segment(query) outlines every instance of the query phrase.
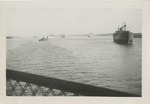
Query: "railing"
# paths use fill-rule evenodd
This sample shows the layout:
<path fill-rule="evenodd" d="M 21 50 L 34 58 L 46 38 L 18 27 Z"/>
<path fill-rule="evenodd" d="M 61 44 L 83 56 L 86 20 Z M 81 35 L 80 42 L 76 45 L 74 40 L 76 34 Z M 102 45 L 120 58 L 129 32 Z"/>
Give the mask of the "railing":
<path fill-rule="evenodd" d="M 140 97 L 137 95 L 131 94 L 119 91 L 117 91 L 100 87 L 97 87 L 89 85 L 78 83 L 67 81 L 62 80 L 48 77 L 32 74 L 17 71 L 9 70 L 7 68 L 6 72 L 7 82 L 7 87 L 6 92 L 7 96 L 81 96 L 106 96 L 131 97 Z"/>

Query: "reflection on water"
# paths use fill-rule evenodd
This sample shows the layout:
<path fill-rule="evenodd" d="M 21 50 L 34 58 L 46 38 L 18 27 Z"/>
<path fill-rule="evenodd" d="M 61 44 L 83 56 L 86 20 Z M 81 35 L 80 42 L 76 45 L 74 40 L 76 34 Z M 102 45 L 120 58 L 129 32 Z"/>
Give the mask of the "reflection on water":
<path fill-rule="evenodd" d="M 76 82 L 84 83 L 92 85 L 104 87 L 108 88 L 127 92 L 137 94 L 141 94 L 141 60 L 142 62 L 141 55 L 141 46 L 142 46 L 140 38 L 135 38 L 133 44 L 134 45 L 123 45 L 117 44 L 112 41 L 112 37 L 103 36 L 101 37 L 94 37 L 90 38 L 86 37 L 78 37 L 56 38 L 50 39 L 47 41 L 39 42 L 37 38 L 16 38 L 7 40 L 7 68 L 9 69 L 23 71 L 43 75 Z"/>

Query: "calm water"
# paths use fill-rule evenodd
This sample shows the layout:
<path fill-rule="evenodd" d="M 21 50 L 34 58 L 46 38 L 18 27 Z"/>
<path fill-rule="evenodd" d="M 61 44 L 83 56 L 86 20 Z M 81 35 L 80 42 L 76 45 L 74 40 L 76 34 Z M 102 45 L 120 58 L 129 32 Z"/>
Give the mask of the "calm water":
<path fill-rule="evenodd" d="M 111 36 L 102 36 L 89 38 L 87 37 L 70 37 L 65 38 L 54 38 L 47 41 L 39 42 L 38 39 L 40 38 L 19 38 L 7 39 L 7 63 L 6 67 L 9 69 L 38 74 L 66 80 L 83 83 L 98 86 L 104 87 L 117 90 L 131 93 L 136 94 L 141 94 L 141 66 L 142 56 L 141 58 L 142 38 L 135 38 L 133 44 L 134 45 L 120 45 L 113 42 Z"/>

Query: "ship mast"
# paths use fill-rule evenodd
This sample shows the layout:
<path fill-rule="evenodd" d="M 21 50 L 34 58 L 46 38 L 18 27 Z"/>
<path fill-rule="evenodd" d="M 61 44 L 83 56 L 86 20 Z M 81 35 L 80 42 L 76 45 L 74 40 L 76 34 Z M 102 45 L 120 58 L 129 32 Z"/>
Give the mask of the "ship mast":
<path fill-rule="evenodd" d="M 126 31 L 126 23 L 124 21 L 124 31 Z"/>

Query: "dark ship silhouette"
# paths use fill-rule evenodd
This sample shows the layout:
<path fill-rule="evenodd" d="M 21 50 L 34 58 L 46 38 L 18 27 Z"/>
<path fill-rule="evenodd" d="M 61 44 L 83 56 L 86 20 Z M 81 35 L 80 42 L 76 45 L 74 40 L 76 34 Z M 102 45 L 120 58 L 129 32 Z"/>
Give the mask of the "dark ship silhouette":
<path fill-rule="evenodd" d="M 48 39 L 48 35 L 47 38 L 44 38 L 44 37 L 38 41 L 47 41 Z"/>
<path fill-rule="evenodd" d="M 114 42 L 121 44 L 132 44 L 133 40 L 133 35 L 130 31 L 126 30 L 127 25 L 124 23 L 125 24 L 121 27 L 117 29 L 119 30 L 114 32 L 116 33 L 113 33 L 113 38 Z"/>

